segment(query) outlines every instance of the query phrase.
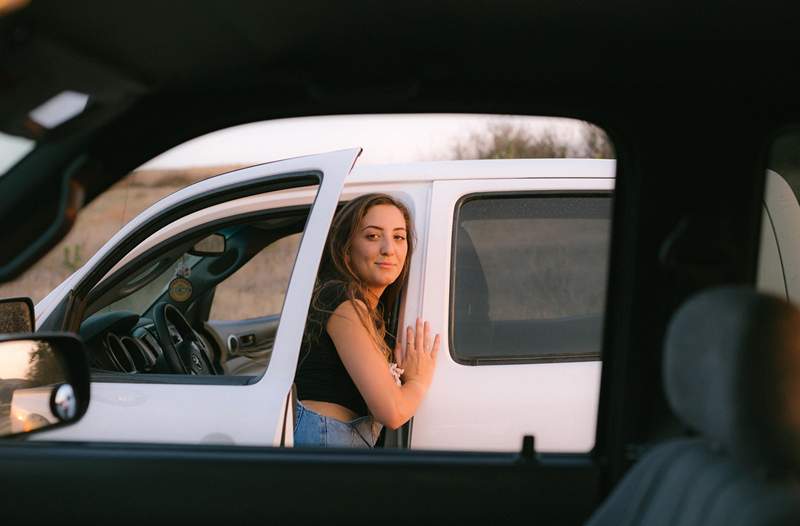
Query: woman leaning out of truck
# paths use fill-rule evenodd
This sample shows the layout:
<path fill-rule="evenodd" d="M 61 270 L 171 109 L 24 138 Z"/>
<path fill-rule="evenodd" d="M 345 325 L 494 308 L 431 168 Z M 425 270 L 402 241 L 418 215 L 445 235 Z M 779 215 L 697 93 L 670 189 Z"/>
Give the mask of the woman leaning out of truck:
<path fill-rule="evenodd" d="M 417 319 L 414 327 L 409 326 L 397 336 L 394 351 L 387 344 L 383 312 L 391 312 L 407 282 L 414 237 L 409 211 L 402 203 L 385 194 L 367 194 L 352 200 L 337 213 L 330 231 L 309 311 L 295 382 L 297 390 L 296 421 L 294 432 L 294 446 L 345 447 L 373 447 L 383 425 L 396 430 L 414 415 L 431 383 L 439 346 L 439 334 L 432 338 L 429 322 Z"/>

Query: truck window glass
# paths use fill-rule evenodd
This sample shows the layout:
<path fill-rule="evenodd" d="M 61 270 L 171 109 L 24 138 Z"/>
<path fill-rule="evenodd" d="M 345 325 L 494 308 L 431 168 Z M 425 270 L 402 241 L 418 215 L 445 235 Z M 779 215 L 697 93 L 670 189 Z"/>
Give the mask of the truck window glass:
<path fill-rule="evenodd" d="M 485 196 L 469 198 L 461 203 L 455 223 L 452 302 L 453 354 L 457 361 L 473 365 L 537 361 L 571 361 L 599 359 L 602 335 L 611 213 L 611 197 L 588 194 L 569 196 Z"/>

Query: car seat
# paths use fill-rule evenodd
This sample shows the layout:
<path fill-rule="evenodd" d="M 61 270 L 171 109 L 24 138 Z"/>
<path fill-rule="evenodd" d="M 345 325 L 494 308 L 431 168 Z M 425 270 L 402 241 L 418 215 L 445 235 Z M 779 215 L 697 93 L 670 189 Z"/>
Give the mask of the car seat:
<path fill-rule="evenodd" d="M 698 294 L 681 307 L 668 327 L 664 357 L 664 383 L 670 406 L 683 423 L 696 433 L 695 437 L 672 440 L 654 447 L 630 470 L 588 522 L 589 526 L 629 526 L 800 525 L 800 486 L 797 481 L 800 464 L 800 311 L 783 300 L 740 287 L 723 287 Z"/>

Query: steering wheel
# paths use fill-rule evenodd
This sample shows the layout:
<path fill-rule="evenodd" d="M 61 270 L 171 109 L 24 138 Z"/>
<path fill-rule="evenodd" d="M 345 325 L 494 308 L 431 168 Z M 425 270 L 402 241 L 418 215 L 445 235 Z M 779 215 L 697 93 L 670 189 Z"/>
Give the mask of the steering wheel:
<path fill-rule="evenodd" d="M 156 306 L 154 313 L 154 324 L 168 367 L 172 372 L 180 374 L 208 375 L 217 374 L 205 351 L 206 345 L 193 329 L 180 311 L 170 303 L 162 303 Z M 175 331 L 170 331 L 171 326 Z"/>

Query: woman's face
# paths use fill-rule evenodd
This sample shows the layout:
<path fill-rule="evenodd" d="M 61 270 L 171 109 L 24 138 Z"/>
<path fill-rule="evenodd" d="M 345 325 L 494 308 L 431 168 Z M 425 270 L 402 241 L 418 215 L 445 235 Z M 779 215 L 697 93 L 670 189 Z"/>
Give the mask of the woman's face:
<path fill-rule="evenodd" d="M 398 278 L 403 268 L 408 250 L 406 224 L 402 212 L 394 206 L 387 203 L 370 207 L 355 231 L 347 258 L 351 267 L 356 274 L 368 288 L 379 296 L 384 289 Z"/>

